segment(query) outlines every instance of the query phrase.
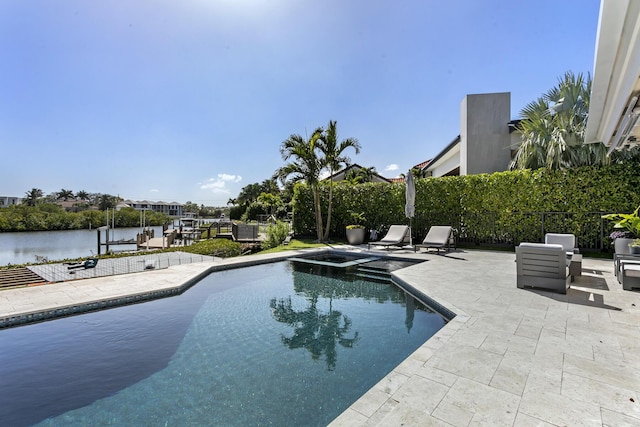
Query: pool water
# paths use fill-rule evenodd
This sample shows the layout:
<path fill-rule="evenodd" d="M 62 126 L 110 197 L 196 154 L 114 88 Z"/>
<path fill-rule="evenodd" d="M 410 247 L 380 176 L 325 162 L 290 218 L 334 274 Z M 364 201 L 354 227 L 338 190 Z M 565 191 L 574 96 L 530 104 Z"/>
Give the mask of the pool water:
<path fill-rule="evenodd" d="M 315 274 L 317 270 L 304 263 L 284 262 L 213 273 L 180 296 L 0 331 L 0 419 L 3 425 L 150 425 L 326 425 L 442 327 L 446 321 L 394 285 L 365 279 L 346 271 L 328 276 Z"/>

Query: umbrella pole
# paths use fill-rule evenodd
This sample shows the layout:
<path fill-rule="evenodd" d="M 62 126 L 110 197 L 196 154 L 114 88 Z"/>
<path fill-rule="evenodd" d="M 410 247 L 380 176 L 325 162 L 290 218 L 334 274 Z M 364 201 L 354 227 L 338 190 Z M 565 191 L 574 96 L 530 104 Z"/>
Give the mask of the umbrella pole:
<path fill-rule="evenodd" d="M 413 246 L 412 241 L 412 225 L 411 227 L 412 222 L 412 218 L 410 216 L 409 220 L 410 219 L 409 229 L 410 237 L 410 246 Z"/>

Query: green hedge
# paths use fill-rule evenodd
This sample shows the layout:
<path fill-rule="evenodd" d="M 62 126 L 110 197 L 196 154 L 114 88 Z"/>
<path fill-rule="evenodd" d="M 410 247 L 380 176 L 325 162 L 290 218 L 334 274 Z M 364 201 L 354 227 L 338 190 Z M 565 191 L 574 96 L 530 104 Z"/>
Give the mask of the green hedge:
<path fill-rule="evenodd" d="M 631 212 L 640 204 L 640 168 L 636 163 L 601 167 L 582 167 L 563 171 L 535 170 L 522 170 L 465 176 L 416 179 L 416 215 L 413 221 L 414 238 L 422 239 L 431 225 L 452 224 L 457 234 L 462 241 L 497 243 L 513 245 L 523 241 L 535 241 L 541 239 L 543 223 L 546 231 L 571 232 L 579 236 L 585 246 L 597 247 L 601 235 L 608 235 L 612 225 L 599 219 L 602 213 Z M 349 223 L 351 211 L 363 212 L 367 226 L 384 232 L 390 224 L 409 224 L 404 214 L 405 184 L 369 183 L 354 185 L 342 182 L 334 185 L 333 213 L 330 234 L 335 238 L 342 238 Z M 306 186 L 298 183 L 294 192 L 294 232 L 299 235 L 315 235 L 315 223 L 311 190 Z M 322 189 L 323 215 L 327 210 L 328 186 Z"/>

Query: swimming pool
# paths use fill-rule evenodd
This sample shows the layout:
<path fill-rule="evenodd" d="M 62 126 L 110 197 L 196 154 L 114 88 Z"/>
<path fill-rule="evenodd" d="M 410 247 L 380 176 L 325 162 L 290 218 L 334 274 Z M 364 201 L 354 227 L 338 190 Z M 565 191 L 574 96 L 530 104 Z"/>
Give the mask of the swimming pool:
<path fill-rule="evenodd" d="M 28 425 L 40 422 L 44 425 L 326 425 L 445 324 L 445 320 L 393 285 L 361 277 L 349 269 L 332 269 L 324 265 L 319 276 L 316 264 L 282 262 L 214 273 L 180 296 L 0 331 L 0 417 L 6 425 Z"/>

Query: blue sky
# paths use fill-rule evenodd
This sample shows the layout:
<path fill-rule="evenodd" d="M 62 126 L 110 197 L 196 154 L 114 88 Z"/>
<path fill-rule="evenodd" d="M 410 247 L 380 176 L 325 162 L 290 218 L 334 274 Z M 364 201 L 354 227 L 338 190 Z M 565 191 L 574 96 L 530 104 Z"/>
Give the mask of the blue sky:
<path fill-rule="evenodd" d="M 356 137 L 363 149 L 352 161 L 390 178 L 435 155 L 459 134 L 460 103 L 467 93 L 511 92 L 512 119 L 518 118 L 521 108 L 555 85 L 565 71 L 592 73 L 600 1 L 596 0 L 477 1 L 387 0 L 206 0 L 164 1 L 2 0 L 0 4 L 0 195 L 21 197 L 32 188 L 41 188 L 46 194 L 63 189 L 113 194 L 126 198 L 186 202 L 222 207 L 246 185 L 269 178 L 283 164 L 278 147 L 293 132 L 305 136 L 332 119 L 337 121 L 339 138 Z"/>

